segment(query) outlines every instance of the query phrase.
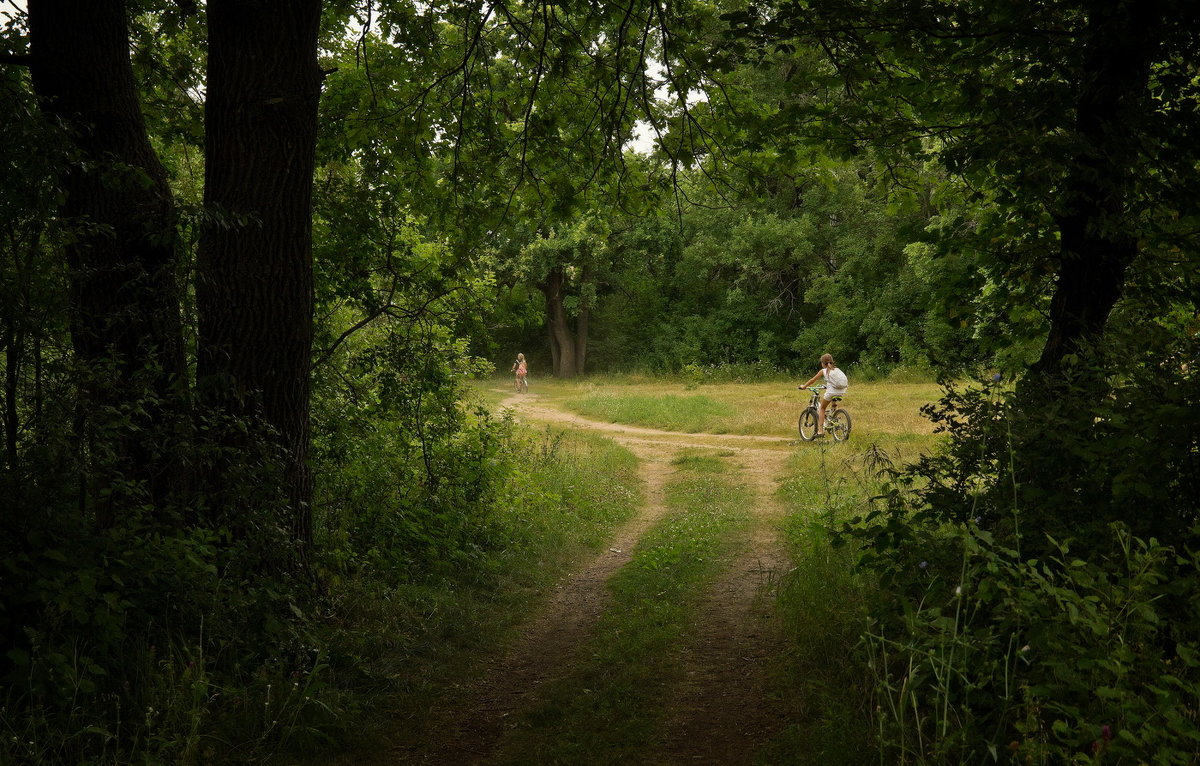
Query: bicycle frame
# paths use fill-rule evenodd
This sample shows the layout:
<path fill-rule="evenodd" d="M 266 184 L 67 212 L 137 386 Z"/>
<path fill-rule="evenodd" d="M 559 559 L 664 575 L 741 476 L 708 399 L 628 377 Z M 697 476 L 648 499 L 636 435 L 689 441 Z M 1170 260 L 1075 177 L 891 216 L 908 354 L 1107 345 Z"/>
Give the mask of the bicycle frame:
<path fill-rule="evenodd" d="M 821 392 L 827 387 L 823 386 L 813 386 L 808 388 L 812 393 L 809 404 L 810 407 L 820 408 L 821 398 Z M 830 398 L 830 405 L 826 410 L 831 411 L 838 408 L 842 399 L 842 395 L 836 395 Z"/>
<path fill-rule="evenodd" d="M 826 432 L 831 434 L 835 441 L 844 441 L 849 438 L 851 427 L 850 412 L 841 406 L 842 395 L 834 395 L 830 399 L 825 412 L 825 422 Z M 802 439 L 809 441 L 815 438 L 821 402 L 821 392 L 825 390 L 826 385 L 807 387 L 811 394 L 810 402 L 801 414 L 799 425 L 800 434 Z"/>

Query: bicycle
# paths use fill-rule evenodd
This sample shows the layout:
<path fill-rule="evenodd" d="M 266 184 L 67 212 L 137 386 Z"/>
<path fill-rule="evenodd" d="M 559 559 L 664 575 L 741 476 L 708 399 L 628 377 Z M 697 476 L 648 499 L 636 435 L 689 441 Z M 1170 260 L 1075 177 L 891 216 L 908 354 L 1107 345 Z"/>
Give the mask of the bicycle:
<path fill-rule="evenodd" d="M 852 426 L 850 414 L 845 408 L 841 406 L 842 396 L 836 395 L 830 398 L 830 403 L 826 411 L 825 432 L 832 436 L 834 440 L 839 442 L 846 441 L 850 436 Z M 816 437 L 817 431 L 821 391 L 825 390 L 825 386 L 812 386 L 807 389 L 812 392 L 809 404 L 802 412 L 799 418 L 798 427 L 801 438 L 806 441 L 811 441 Z"/>
<path fill-rule="evenodd" d="M 516 393 L 527 393 L 528 389 L 528 383 L 525 376 L 517 376 L 515 384 Z"/>

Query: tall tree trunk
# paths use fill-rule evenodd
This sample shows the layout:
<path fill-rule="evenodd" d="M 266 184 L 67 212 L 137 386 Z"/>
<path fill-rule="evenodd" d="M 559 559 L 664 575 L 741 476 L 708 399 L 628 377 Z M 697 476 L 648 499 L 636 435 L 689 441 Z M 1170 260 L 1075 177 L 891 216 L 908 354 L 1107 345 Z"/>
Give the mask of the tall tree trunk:
<path fill-rule="evenodd" d="M 547 320 L 551 336 L 552 350 L 557 349 L 557 354 L 554 363 L 554 372 L 556 376 L 564 378 L 574 377 L 577 371 L 574 340 L 571 335 L 563 299 L 562 291 L 565 281 L 565 274 L 561 268 L 553 268 L 547 276 L 541 287 L 546 300 Z"/>
<path fill-rule="evenodd" d="M 4 402 L 4 424 L 5 466 L 14 476 L 17 472 L 17 385 L 20 380 L 20 368 L 24 355 L 22 336 L 5 316 L 5 334 L 0 346 L 0 351 L 4 351 Z"/>
<path fill-rule="evenodd" d="M 1164 20 L 1159 2 L 1126 3 L 1120 0 L 1097 3 L 1089 17 L 1085 68 L 1089 76 L 1079 93 L 1075 132 L 1083 146 L 1063 186 L 1064 211 L 1056 220 L 1061 234 L 1059 274 L 1050 309 L 1050 331 L 1035 370 L 1055 381 L 1065 381 L 1064 360 L 1100 340 L 1111 310 L 1124 292 L 1126 272 L 1139 251 L 1126 214 L 1132 175 L 1139 170 L 1131 166 L 1129 157 L 1135 157 L 1132 111 L 1147 107 L 1149 70 Z"/>
<path fill-rule="evenodd" d="M 553 331 L 548 322 L 547 327 L 548 344 L 551 352 L 551 373 L 556 374 L 560 364 L 559 357 L 559 347 Z"/>
<path fill-rule="evenodd" d="M 213 219 L 202 232 L 197 289 L 199 325 L 198 382 L 208 403 L 232 414 L 260 419 L 274 431 L 286 453 L 283 478 L 291 510 L 290 526 L 295 546 L 293 565 L 305 566 L 312 537 L 311 508 L 312 482 L 308 462 L 310 430 L 309 409 L 313 298 L 311 226 L 317 111 L 322 75 L 316 58 L 321 0 L 210 0 L 207 6 L 209 39 L 206 125 L 205 203 Z"/>
<path fill-rule="evenodd" d="M 590 311 L 590 306 L 585 294 L 581 299 L 576 323 L 575 350 L 576 373 L 580 375 L 584 374 L 587 352 Z M 585 286 L 590 283 L 592 272 L 590 266 L 585 266 L 582 271 L 580 283 Z"/>
<path fill-rule="evenodd" d="M 1111 310 L 1124 293 L 1127 271 L 1138 253 L 1137 222 L 1129 212 L 1137 159 L 1138 110 L 1151 108 L 1148 87 L 1150 66 L 1164 21 L 1158 0 L 1128 3 L 1123 0 L 1101 0 L 1093 4 L 1080 43 L 1085 46 L 1084 71 L 1077 97 L 1074 135 L 1078 148 L 1071 160 L 1060 193 L 1058 279 L 1050 306 L 1050 328 L 1040 359 L 1021 387 L 1040 402 L 1039 422 L 1014 420 L 1013 467 L 1028 501 L 1022 501 L 1021 531 L 1031 540 L 1096 525 L 1098 512 L 1112 499 L 1111 476 L 1098 469 L 1097 452 L 1090 441 L 1100 436 L 1094 412 L 1108 390 L 1107 377 L 1097 374 L 1091 355 L 1104 352 L 1103 337 Z"/>
<path fill-rule="evenodd" d="M 580 308 L 576 324 L 575 349 L 576 375 L 584 374 L 587 354 L 589 319 L 590 310 L 585 303 Z"/>
<path fill-rule="evenodd" d="M 7 469 L 15 476 L 18 463 L 18 431 L 19 427 L 18 406 L 19 383 L 21 372 L 21 366 L 25 353 L 24 333 L 13 326 L 21 319 L 14 317 L 13 322 L 6 321 L 5 338 L 0 347 L 5 353 L 5 376 L 3 406 L 3 422 L 5 441 L 5 462 Z"/>
<path fill-rule="evenodd" d="M 78 153 L 60 181 L 67 197 L 59 213 L 77 228 L 65 249 L 70 272 L 71 337 L 75 353 L 84 368 L 81 409 L 93 419 L 97 412 L 123 410 L 134 420 L 105 440 L 117 457 L 109 475 L 99 476 L 98 489 L 109 489 L 116 476 L 140 481 L 158 501 L 174 484 L 174 458 L 157 443 L 161 425 L 182 411 L 185 368 L 176 269 L 178 253 L 174 205 L 165 172 L 148 139 L 130 59 L 124 0 L 29 0 L 32 81 L 45 113 L 62 121 Z M 100 510 L 101 522 L 111 521 L 112 507 Z"/>

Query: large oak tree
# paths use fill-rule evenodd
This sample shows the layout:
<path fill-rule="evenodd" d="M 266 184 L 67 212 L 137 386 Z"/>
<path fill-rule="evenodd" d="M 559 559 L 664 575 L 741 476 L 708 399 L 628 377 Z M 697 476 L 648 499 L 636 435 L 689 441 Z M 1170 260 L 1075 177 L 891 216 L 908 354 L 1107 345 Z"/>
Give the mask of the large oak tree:
<path fill-rule="evenodd" d="M 205 4 L 208 38 L 205 119 L 205 213 L 196 286 L 199 321 L 197 384 L 205 407 L 260 423 L 277 440 L 296 553 L 291 560 L 302 561 L 311 536 L 311 480 L 307 464 L 312 321 L 311 206 L 318 100 L 323 76 L 316 58 L 322 2 L 214 2 Z M 166 174 L 148 137 L 130 57 L 129 12 L 124 0 L 78 3 L 55 0 L 31 0 L 29 15 L 31 77 L 45 113 L 61 122 L 75 151 L 61 182 L 65 200 L 59 212 L 72 229 L 66 250 L 71 276 L 71 332 L 76 356 L 85 369 L 80 413 L 131 412 L 139 419 L 115 440 L 116 462 L 100 480 L 94 496 L 112 499 L 115 483 L 129 481 L 149 489 L 152 504 L 164 504 L 167 490 L 185 486 L 184 467 L 164 446 L 163 424 L 176 424 L 185 410 L 187 386 L 180 304 L 178 224 Z M 103 521 L 111 521 L 111 508 L 96 508 Z M 226 448 L 242 446 L 226 433 Z"/>
<path fill-rule="evenodd" d="M 313 331 L 312 220 L 312 181 L 314 169 L 318 104 L 322 75 L 316 56 L 321 12 L 321 0 L 244 2 L 216 0 L 207 4 L 209 38 L 207 92 L 205 111 L 205 202 L 209 215 L 201 240 L 197 293 L 199 320 L 198 383 L 204 400 L 234 415 L 259 418 L 277 434 L 284 456 L 283 477 L 292 513 L 291 528 L 301 553 L 311 541 L 311 476 L 308 466 L 310 369 Z"/>
<path fill-rule="evenodd" d="M 46 115 L 56 119 L 68 134 L 75 150 L 60 181 L 64 200 L 59 213 L 71 230 L 65 249 L 70 271 L 70 328 L 75 354 L 83 369 L 81 424 L 89 433 L 100 416 L 133 410 L 136 427 L 106 432 L 115 461 L 105 466 L 94 494 L 112 499 L 112 483 L 118 476 L 144 485 L 158 502 L 177 479 L 178 466 L 153 445 L 165 420 L 178 413 L 184 381 L 184 356 L 176 272 L 179 254 L 174 207 L 166 176 L 147 135 L 129 54 L 129 37 L 124 0 L 79 3 L 60 0 L 33 0 L 29 3 L 30 63 L 33 84 Z M 110 523 L 113 507 L 110 501 L 96 506 L 102 523 Z"/>

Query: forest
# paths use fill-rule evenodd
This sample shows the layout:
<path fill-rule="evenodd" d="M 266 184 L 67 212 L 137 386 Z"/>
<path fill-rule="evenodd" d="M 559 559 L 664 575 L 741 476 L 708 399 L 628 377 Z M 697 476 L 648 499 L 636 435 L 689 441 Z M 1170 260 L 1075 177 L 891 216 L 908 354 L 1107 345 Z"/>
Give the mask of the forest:
<path fill-rule="evenodd" d="M 1190 0 L 179 0 L 8 0 L 0 5 L 0 434 L 0 764 L 225 763 L 1200 764 L 1200 4 Z M 849 376 L 853 439 L 809 443 L 795 435 L 807 381 L 827 352 Z M 516 353 L 529 361 L 529 393 L 512 393 Z"/>

